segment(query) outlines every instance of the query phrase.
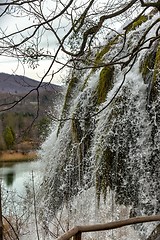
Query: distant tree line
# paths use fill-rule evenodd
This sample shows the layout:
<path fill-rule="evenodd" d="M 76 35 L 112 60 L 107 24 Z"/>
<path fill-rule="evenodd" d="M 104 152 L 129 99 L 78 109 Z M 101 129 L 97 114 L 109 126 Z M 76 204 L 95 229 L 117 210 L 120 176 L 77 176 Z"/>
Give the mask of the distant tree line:
<path fill-rule="evenodd" d="M 47 116 L 42 116 L 38 118 L 34 125 L 30 128 L 30 124 L 31 125 L 35 115 L 29 112 L 27 113 L 5 112 L 7 113 L 2 113 L 0 116 L 0 150 L 4 150 L 17 149 L 19 145 L 20 147 L 22 142 L 32 142 L 32 146 L 36 148 L 40 145 L 40 143 L 44 140 L 47 135 L 49 130 L 49 126 L 51 122 L 50 118 Z"/>

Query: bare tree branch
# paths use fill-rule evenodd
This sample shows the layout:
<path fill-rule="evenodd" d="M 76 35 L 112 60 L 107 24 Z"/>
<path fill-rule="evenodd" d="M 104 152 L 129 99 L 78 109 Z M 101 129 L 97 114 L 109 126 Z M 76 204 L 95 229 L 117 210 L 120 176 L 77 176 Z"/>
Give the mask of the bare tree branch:
<path fill-rule="evenodd" d="M 102 25 L 103 24 L 105 20 L 110 19 L 117 16 L 126 11 L 135 3 L 138 1 L 136 0 L 132 0 L 128 5 L 121 9 L 113 13 L 108 15 L 104 15 L 100 17 L 99 22 L 94 26 L 85 31 L 83 35 L 83 39 L 79 52 L 74 54 L 75 53 L 73 53 L 66 51 L 63 47 L 63 51 L 67 54 L 73 56 L 71 57 L 75 57 L 80 56 L 84 54 L 84 49 L 85 49 L 88 38 L 90 35 L 94 35 L 94 37 L 96 33 L 101 29 Z"/>
<path fill-rule="evenodd" d="M 132 66 L 136 59 L 139 52 L 146 48 L 150 48 L 159 38 L 159 27 L 157 27 L 156 36 L 147 39 L 148 34 L 159 22 L 158 18 L 153 24 L 147 28 L 134 48 L 128 52 L 121 54 L 125 49 L 128 32 L 128 28 L 134 24 L 139 18 L 145 14 L 146 10 L 150 7 L 155 8 L 159 11 L 159 0 L 153 3 L 149 1 L 137 0 L 123 1 L 119 3 L 110 4 L 110 2 L 104 3 L 102 8 L 97 8 L 98 4 L 97 0 L 86 1 L 86 3 L 80 4 L 75 0 L 70 0 L 65 3 L 61 1 L 54 3 L 56 4 L 49 9 L 45 4 L 47 4 L 47 0 L 39 1 L 33 0 L 25 1 L 16 0 L 7 2 L 5 1 L 0 3 L 2 10 L 0 17 L 7 15 L 15 16 L 14 13 L 20 11 L 23 16 L 27 16 L 32 20 L 28 21 L 28 25 L 24 27 L 17 26 L 12 32 L 2 28 L 0 30 L 0 52 L 2 56 L 14 57 L 19 61 L 27 63 L 34 69 L 36 68 L 41 59 L 50 59 L 50 64 L 41 78 L 38 86 L 33 89 L 16 101 L 10 101 L 6 106 L 7 106 L 4 111 L 9 110 L 16 106 L 22 100 L 35 91 L 37 94 L 37 100 L 38 104 L 37 109 L 36 119 L 39 112 L 39 89 L 42 83 L 47 76 L 50 76 L 50 81 L 64 68 L 73 68 L 82 70 L 89 68 L 94 69 L 109 66 L 118 65 L 124 68 L 130 65 Z M 104 30 L 115 32 L 117 37 L 119 36 L 123 38 L 123 44 L 121 48 L 113 58 L 108 61 L 99 62 L 96 66 L 93 58 L 93 64 L 86 65 L 81 64 L 97 46 L 97 42 L 100 35 L 105 38 Z M 128 25 L 124 28 L 124 32 L 119 34 L 113 26 L 112 29 L 108 23 L 113 19 L 118 19 L 118 17 L 126 16 L 127 14 L 133 16 L 130 20 Z M 54 50 L 54 52 L 45 46 L 41 48 L 41 44 L 43 44 L 43 37 L 46 37 L 49 32 L 50 35 L 49 40 L 53 38 L 57 45 Z M 68 43 L 71 37 L 75 43 L 77 40 L 77 44 L 73 51 Z M 59 56 L 61 56 L 62 52 L 66 54 L 64 61 L 59 60 Z M 58 70 L 53 69 L 57 62 L 60 66 Z M 1 107 L 5 105 L 2 102 Z M 17 15 L 20 19 L 21 15 Z"/>

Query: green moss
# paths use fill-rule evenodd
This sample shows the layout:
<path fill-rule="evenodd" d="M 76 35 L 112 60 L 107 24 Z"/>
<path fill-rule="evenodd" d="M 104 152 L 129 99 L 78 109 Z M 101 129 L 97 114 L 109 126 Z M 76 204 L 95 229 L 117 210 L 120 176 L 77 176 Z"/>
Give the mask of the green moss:
<path fill-rule="evenodd" d="M 154 49 L 152 52 L 145 56 L 145 57 L 140 66 L 140 72 L 141 72 L 145 83 L 151 82 L 151 90 L 149 98 L 150 103 L 151 102 L 156 100 L 158 93 L 158 80 L 160 73 L 160 43 L 156 50 Z M 152 70 L 154 69 L 153 73 L 151 72 L 151 68 Z M 148 75 L 151 74 L 150 76 Z M 148 79 L 149 78 L 151 79 Z"/>
<path fill-rule="evenodd" d="M 157 48 L 155 61 L 154 68 L 153 78 L 152 82 L 151 97 L 151 101 L 155 101 L 157 98 L 159 92 L 158 89 L 158 80 L 160 77 L 160 42 Z"/>
<path fill-rule="evenodd" d="M 101 63 L 103 63 L 103 59 L 104 61 L 103 57 L 109 52 L 113 45 L 117 43 L 119 36 L 118 34 L 116 37 L 115 37 L 100 50 L 96 55 L 94 60 L 93 67 L 86 78 L 83 85 L 82 90 L 83 91 L 88 81 L 93 74 L 96 70 L 96 69 L 100 67 Z"/>
<path fill-rule="evenodd" d="M 138 27 L 143 23 L 147 21 L 148 19 L 148 17 L 143 15 L 141 16 L 131 24 L 129 24 L 127 28 L 126 27 L 127 32 L 133 31 L 134 30 Z"/>
<path fill-rule="evenodd" d="M 154 67 L 155 60 L 155 56 L 154 52 L 152 52 L 146 56 L 142 62 L 140 66 L 140 71 L 142 74 L 144 81 L 145 83 L 146 81 L 147 76 L 150 72 L 150 69 L 153 69 Z"/>
<path fill-rule="evenodd" d="M 80 127 L 80 125 L 78 119 L 72 118 L 71 126 L 72 140 L 72 141 L 76 143 L 80 143 L 82 136 L 82 131 Z"/>
<path fill-rule="evenodd" d="M 89 118 L 83 120 L 83 130 L 81 127 L 81 122 L 82 120 L 77 119 L 73 118 L 71 122 L 71 132 L 72 142 L 75 147 L 76 145 L 76 150 L 75 154 L 81 161 L 88 153 L 88 151 L 90 147 L 91 141 L 91 133 L 88 132 L 88 128 L 91 126 Z"/>
<path fill-rule="evenodd" d="M 59 134 L 59 132 L 62 127 L 65 120 L 67 118 L 67 114 L 69 110 L 70 106 L 70 103 L 72 99 L 72 94 L 73 94 L 78 82 L 78 78 L 74 76 L 75 77 L 72 77 L 69 83 L 65 97 L 65 98 L 62 111 L 61 117 L 62 121 L 60 122 L 57 132 L 57 137 Z M 63 120 L 64 118 L 64 121 Z"/>
<path fill-rule="evenodd" d="M 155 63 L 154 70 L 153 81 L 156 82 L 158 77 L 160 74 L 160 42 L 159 45 L 158 45 L 156 54 Z"/>
<path fill-rule="evenodd" d="M 98 162 L 100 157 L 101 158 L 98 169 L 97 168 L 96 177 L 96 191 L 98 202 L 99 204 L 101 192 L 103 195 L 105 201 L 106 199 L 107 190 L 108 186 L 111 186 L 111 170 L 113 162 L 114 157 L 114 153 L 108 148 L 103 152 L 103 154 L 100 151 L 100 154 L 97 153 L 97 160 Z M 101 157 L 101 153 L 102 155 Z"/>
<path fill-rule="evenodd" d="M 151 85 L 151 89 L 149 97 L 149 101 L 150 103 L 154 101 L 156 101 L 158 94 L 158 81 L 160 74 L 160 42 L 158 46 L 158 47 L 151 52 L 150 54 L 146 55 L 140 66 L 140 71 L 142 74 L 144 81 L 144 82 L 148 84 L 150 81 Z M 151 72 L 151 68 L 153 70 L 154 68 L 154 71 Z"/>
<path fill-rule="evenodd" d="M 107 94 L 110 89 L 111 89 L 113 82 L 114 67 L 108 66 L 102 69 L 100 73 L 98 86 L 97 91 L 97 104 L 100 104 L 104 102 Z"/>
<path fill-rule="evenodd" d="M 64 106 L 64 110 L 66 108 L 68 101 L 68 99 L 69 101 L 72 96 L 73 90 L 76 86 L 78 82 L 78 79 L 75 75 L 70 81 L 68 86 L 65 98 Z"/>
<path fill-rule="evenodd" d="M 83 133 L 81 129 L 80 124 L 78 119 L 73 118 L 71 122 L 71 132 L 72 142 L 75 146 L 76 143 L 76 148 L 75 157 L 73 158 L 77 159 L 77 158 L 81 161 L 82 161 L 84 153 L 83 152 L 83 146 L 82 148 L 83 143 L 81 143 L 81 138 L 82 140 Z"/>
<path fill-rule="evenodd" d="M 94 67 L 98 67 L 101 62 L 102 64 L 104 55 L 108 53 L 113 45 L 116 44 L 119 36 L 116 36 L 116 37 L 112 39 L 109 43 L 104 46 L 101 51 L 98 52 L 95 58 L 94 63 Z"/>
<path fill-rule="evenodd" d="M 92 75 L 93 73 L 93 69 L 92 69 L 86 78 L 82 87 L 81 91 L 83 91 L 85 88 L 88 81 Z"/>
<path fill-rule="evenodd" d="M 109 43 L 105 46 L 104 47 L 100 52 L 98 52 L 95 58 L 95 66 L 98 65 L 99 61 L 100 63 L 103 57 L 110 49 L 112 45 L 112 41 L 111 43 Z"/>

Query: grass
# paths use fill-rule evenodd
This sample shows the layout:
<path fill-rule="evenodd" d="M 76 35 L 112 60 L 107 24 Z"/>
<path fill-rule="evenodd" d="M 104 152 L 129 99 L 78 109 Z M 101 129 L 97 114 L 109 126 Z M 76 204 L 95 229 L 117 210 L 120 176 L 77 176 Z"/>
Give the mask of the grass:
<path fill-rule="evenodd" d="M 0 162 L 13 162 L 28 161 L 33 160 L 37 158 L 37 155 L 35 151 L 26 153 L 11 151 L 3 151 L 5 152 L 1 152 L 0 155 Z"/>

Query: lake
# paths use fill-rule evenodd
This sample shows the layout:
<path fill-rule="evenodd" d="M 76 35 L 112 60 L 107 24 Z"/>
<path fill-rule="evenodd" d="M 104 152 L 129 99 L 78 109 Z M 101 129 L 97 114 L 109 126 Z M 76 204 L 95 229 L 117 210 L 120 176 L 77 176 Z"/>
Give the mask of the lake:
<path fill-rule="evenodd" d="M 41 162 L 37 160 L 37 161 L 18 162 L 4 163 L 0 165 L 0 178 L 2 179 L 4 188 L 9 189 L 15 190 L 19 193 L 22 194 L 24 190 L 24 185 L 29 183 L 30 182 L 31 184 L 32 176 L 32 170 L 35 179 L 35 181 L 38 176 L 42 175 L 42 169 L 45 167 L 43 167 Z"/>

